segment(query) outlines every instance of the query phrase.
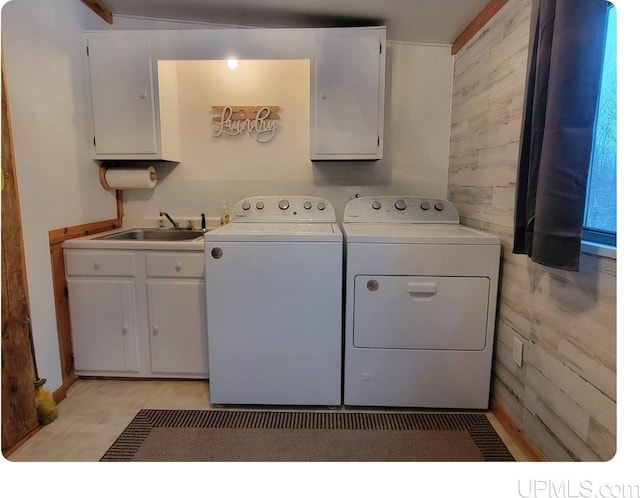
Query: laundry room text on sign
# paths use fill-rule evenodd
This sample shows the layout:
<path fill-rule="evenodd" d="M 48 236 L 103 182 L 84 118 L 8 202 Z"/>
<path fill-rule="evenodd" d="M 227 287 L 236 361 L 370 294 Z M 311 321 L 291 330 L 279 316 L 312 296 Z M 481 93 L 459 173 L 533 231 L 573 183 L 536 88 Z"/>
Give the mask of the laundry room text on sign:
<path fill-rule="evenodd" d="M 217 114 L 213 118 L 213 137 L 228 136 L 234 136 L 244 133 L 250 134 L 254 133 L 256 141 L 260 143 L 265 143 L 271 141 L 274 137 L 279 125 L 280 116 L 278 114 L 280 106 L 212 106 L 212 110 Z"/>

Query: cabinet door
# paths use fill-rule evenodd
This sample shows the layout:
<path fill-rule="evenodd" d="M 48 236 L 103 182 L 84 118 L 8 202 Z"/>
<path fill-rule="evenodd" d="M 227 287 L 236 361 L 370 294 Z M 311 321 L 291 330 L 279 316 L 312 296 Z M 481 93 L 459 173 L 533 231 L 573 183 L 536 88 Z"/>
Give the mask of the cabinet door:
<path fill-rule="evenodd" d="M 75 368 L 79 373 L 107 372 L 135 373 L 139 371 L 137 351 L 136 324 L 135 283 L 131 280 L 126 281 L 111 279 L 84 279 L 68 278 L 69 301 Z"/>
<path fill-rule="evenodd" d="M 312 96 L 312 116 L 311 159 L 378 159 L 382 157 L 382 129 L 384 78 L 384 52 L 385 38 L 383 30 L 351 30 L 345 31 L 331 30 L 330 33 L 318 35 L 315 81 L 316 96 Z"/>
<path fill-rule="evenodd" d="M 179 280 L 149 280 L 147 284 L 149 304 L 149 323 L 151 334 L 150 344 L 151 348 L 151 369 L 153 374 L 169 374 L 173 376 L 200 377 L 206 378 L 208 371 L 208 356 L 205 295 L 205 284 L 203 279 L 181 279 Z"/>
<path fill-rule="evenodd" d="M 158 152 L 156 127 L 155 104 L 152 81 L 152 63 L 148 38 L 137 36 L 101 36 L 88 39 L 91 91 L 96 155 L 141 154 L 154 154 Z"/>

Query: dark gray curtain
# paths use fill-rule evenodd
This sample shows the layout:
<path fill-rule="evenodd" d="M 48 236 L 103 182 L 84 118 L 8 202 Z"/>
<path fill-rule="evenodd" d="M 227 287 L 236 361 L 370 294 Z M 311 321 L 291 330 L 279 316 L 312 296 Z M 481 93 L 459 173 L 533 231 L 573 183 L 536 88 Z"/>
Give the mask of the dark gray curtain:
<path fill-rule="evenodd" d="M 514 253 L 528 254 L 534 261 L 547 266 L 577 271 L 579 264 L 586 192 L 603 59 L 608 2 L 601 0 L 533 0 L 528 63 L 517 179 L 514 230 Z"/>

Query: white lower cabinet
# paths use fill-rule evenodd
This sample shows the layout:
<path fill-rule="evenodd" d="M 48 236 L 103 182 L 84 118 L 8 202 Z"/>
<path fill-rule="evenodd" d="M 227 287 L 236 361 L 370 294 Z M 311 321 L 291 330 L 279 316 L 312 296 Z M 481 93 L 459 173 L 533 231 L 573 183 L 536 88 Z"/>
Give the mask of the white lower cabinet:
<path fill-rule="evenodd" d="M 201 332 L 206 329 L 205 298 L 205 283 L 194 279 L 174 282 L 155 281 L 147 283 L 149 304 L 149 318 L 151 330 L 150 346 L 151 350 L 151 372 L 155 374 L 206 375 L 208 370 L 207 347 L 207 336 Z"/>
<path fill-rule="evenodd" d="M 74 360 L 76 371 L 90 371 L 96 373 L 118 372 L 132 374 L 139 374 L 139 364 L 137 342 L 135 284 L 133 280 L 118 280 L 106 278 L 69 278 L 67 282 L 69 297 L 73 336 Z"/>
<path fill-rule="evenodd" d="M 204 258 L 202 253 L 182 253 L 175 252 L 148 254 L 146 258 L 148 310 L 149 317 L 151 373 L 160 376 L 195 376 L 208 377 L 208 357 L 204 268 Z"/>
<path fill-rule="evenodd" d="M 203 253 L 198 251 L 123 251 L 76 249 L 65 249 L 65 258 L 75 370 L 78 375 L 133 377 L 208 378 L 206 309 Z"/>

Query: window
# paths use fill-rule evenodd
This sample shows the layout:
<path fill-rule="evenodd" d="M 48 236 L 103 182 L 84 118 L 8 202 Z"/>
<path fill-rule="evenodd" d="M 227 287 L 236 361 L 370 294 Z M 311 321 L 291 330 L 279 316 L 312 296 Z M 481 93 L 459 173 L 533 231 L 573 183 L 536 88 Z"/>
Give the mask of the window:
<path fill-rule="evenodd" d="M 616 23 L 616 7 L 610 6 L 608 12 L 608 19 L 603 70 L 595 128 L 594 139 L 588 184 L 583 235 L 583 240 L 616 247 L 616 209 L 617 203 L 616 180 L 617 146 L 617 112 Z"/>

